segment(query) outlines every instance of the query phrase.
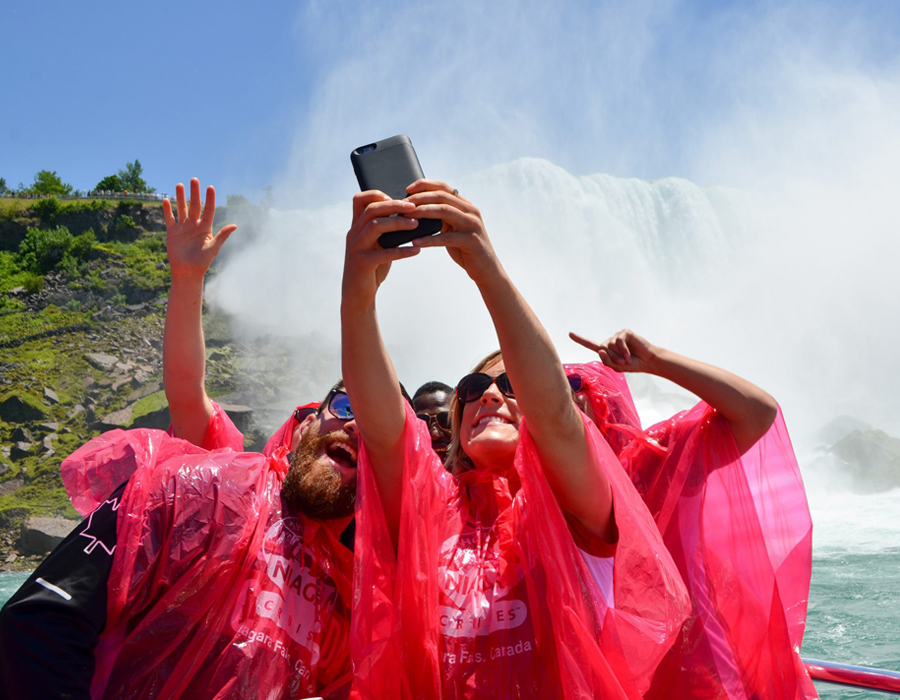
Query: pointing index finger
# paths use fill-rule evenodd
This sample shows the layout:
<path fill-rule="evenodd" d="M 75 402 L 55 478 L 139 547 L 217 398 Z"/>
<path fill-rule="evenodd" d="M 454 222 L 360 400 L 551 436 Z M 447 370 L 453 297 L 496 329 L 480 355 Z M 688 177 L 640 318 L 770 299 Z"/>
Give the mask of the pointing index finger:
<path fill-rule="evenodd" d="M 602 346 L 580 335 L 570 331 L 569 335 L 570 339 L 588 349 L 594 352 L 599 352 Z"/>
<path fill-rule="evenodd" d="M 179 223 L 184 222 L 187 216 L 187 208 L 185 196 L 185 189 L 183 183 L 178 183 L 176 186 L 176 191 L 177 213 Z"/>

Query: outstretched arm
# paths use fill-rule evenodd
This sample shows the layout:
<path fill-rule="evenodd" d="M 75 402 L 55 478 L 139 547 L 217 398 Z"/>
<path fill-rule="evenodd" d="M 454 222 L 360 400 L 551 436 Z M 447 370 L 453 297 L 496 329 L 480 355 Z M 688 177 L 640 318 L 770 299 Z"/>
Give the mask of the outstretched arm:
<path fill-rule="evenodd" d="M 213 187 L 207 187 L 205 206 L 201 210 L 200 183 L 196 177 L 190 181 L 190 206 L 186 204 L 184 186 L 176 185 L 177 221 L 173 215 L 171 201 L 164 200 L 163 209 L 167 227 L 167 250 L 172 276 L 172 284 L 168 300 L 163 345 L 163 378 L 174 434 L 201 447 L 214 410 L 205 390 L 205 344 L 202 327 L 202 299 L 204 275 L 224 242 L 237 227 L 233 225 L 225 226 L 215 235 L 212 230 L 215 213 L 215 192 Z"/>
<path fill-rule="evenodd" d="M 743 454 L 763 436 L 775 420 L 778 408 L 776 402 L 769 394 L 750 382 L 722 369 L 686 357 L 651 344 L 627 328 L 600 344 L 573 333 L 568 334 L 573 341 L 597 353 L 604 365 L 620 372 L 640 372 L 657 375 L 673 382 L 696 395 L 723 415 L 730 423 L 739 452 Z"/>
<path fill-rule="evenodd" d="M 412 184 L 410 200 L 417 205 L 412 216 L 418 218 L 440 218 L 444 223 L 443 232 L 437 236 L 415 240 L 414 245 L 421 247 L 446 247 L 449 253 L 477 285 L 494 323 L 507 372 L 515 391 L 516 400 L 534 440 L 550 485 L 561 507 L 579 520 L 592 532 L 611 541 L 615 532 L 610 485 L 591 451 L 582 420 L 573 402 L 571 393 L 561 362 L 545 329 L 514 285 L 499 261 L 488 238 L 479 210 L 443 182 L 422 180 Z"/>
<path fill-rule="evenodd" d="M 347 237 L 342 288 L 341 318 L 342 328 L 342 367 L 344 381 L 358 427 L 372 466 L 391 538 L 396 550 L 400 516 L 403 451 L 402 438 L 405 422 L 404 400 L 396 374 L 380 334 L 375 305 L 376 292 L 388 273 L 392 261 L 413 256 L 420 252 L 416 247 L 381 249 L 377 242 L 381 235 L 389 231 L 414 228 L 418 222 L 401 216 L 390 218 L 392 214 L 409 214 L 416 206 L 408 201 L 397 201 L 378 191 L 366 191 L 353 196 L 353 222 Z"/>

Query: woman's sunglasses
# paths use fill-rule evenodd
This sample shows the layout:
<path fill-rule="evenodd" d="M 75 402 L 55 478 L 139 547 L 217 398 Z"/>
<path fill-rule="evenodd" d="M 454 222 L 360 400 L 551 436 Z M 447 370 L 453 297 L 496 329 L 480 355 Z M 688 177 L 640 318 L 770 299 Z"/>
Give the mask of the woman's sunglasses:
<path fill-rule="evenodd" d="M 349 400 L 348 395 L 343 390 L 337 389 L 333 389 L 329 394 L 325 401 L 319 407 L 318 413 L 321 414 L 323 410 L 327 408 L 330 413 L 336 418 L 343 421 L 349 421 L 353 419 L 354 415 Z"/>
<path fill-rule="evenodd" d="M 445 433 L 450 433 L 452 429 L 449 411 L 443 411 L 436 414 L 418 413 L 416 414 L 419 419 L 429 424 L 429 431 L 435 424 L 439 430 Z"/>
<path fill-rule="evenodd" d="M 460 402 L 464 404 L 479 399 L 490 386 L 495 383 L 502 394 L 509 398 L 516 398 L 507 373 L 504 372 L 495 377 L 482 373 L 475 373 L 467 375 L 461 379 L 456 388 L 456 394 Z M 575 394 L 583 389 L 583 381 L 581 376 L 577 374 L 568 374 L 567 379 L 571 389 Z"/>

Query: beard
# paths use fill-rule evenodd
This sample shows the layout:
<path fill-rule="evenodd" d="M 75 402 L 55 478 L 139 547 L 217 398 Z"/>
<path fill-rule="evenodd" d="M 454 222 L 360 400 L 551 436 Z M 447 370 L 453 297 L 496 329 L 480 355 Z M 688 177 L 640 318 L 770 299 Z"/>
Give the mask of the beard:
<path fill-rule="evenodd" d="M 329 444 L 349 442 L 349 435 L 342 430 L 321 434 L 315 422 L 301 436 L 289 460 L 290 467 L 282 485 L 282 498 L 289 509 L 301 512 L 310 517 L 324 520 L 342 518 L 354 514 L 356 497 L 356 478 L 344 485 L 341 474 L 319 456 Z"/>

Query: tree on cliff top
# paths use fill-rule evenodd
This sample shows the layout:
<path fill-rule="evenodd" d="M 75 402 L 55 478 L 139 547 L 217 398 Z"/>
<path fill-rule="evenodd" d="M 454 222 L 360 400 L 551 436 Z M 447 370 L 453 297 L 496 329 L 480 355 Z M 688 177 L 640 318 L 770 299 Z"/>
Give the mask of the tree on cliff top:
<path fill-rule="evenodd" d="M 0 177 L 0 194 L 4 194 L 8 191 L 8 187 L 5 178 Z"/>
<path fill-rule="evenodd" d="M 110 175 L 105 177 L 94 187 L 94 191 L 122 192 L 125 189 L 121 180 L 118 175 Z"/>
<path fill-rule="evenodd" d="M 42 170 L 34 175 L 34 181 L 31 186 L 25 189 L 25 193 L 40 195 L 69 195 L 72 191 L 72 186 L 63 182 L 55 171 Z"/>
<path fill-rule="evenodd" d="M 144 192 L 151 193 L 155 192 L 155 188 L 149 187 L 146 182 L 142 177 L 142 167 L 139 160 L 135 159 L 134 163 L 126 163 L 125 169 L 118 171 L 117 175 L 122 184 L 122 190 L 132 192 Z"/>

